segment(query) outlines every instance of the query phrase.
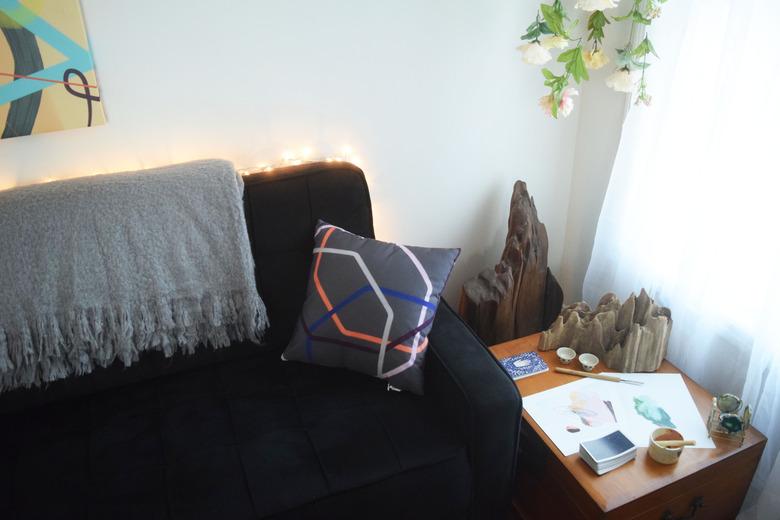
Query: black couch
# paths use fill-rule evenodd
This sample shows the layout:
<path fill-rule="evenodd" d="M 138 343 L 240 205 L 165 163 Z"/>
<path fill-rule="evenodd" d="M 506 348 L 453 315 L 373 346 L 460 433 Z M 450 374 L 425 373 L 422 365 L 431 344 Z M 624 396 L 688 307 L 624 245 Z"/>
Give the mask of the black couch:
<path fill-rule="evenodd" d="M 516 461 L 521 400 L 514 385 L 471 331 L 444 302 L 437 312 L 425 369 L 425 397 L 388 391 L 382 381 L 346 371 L 280 361 L 279 356 L 288 339 L 303 302 L 311 257 L 313 225 L 319 217 L 363 236 L 374 236 L 370 200 L 363 173 L 352 165 L 320 163 L 245 177 L 245 207 L 259 290 L 267 305 L 272 325 L 264 345 L 238 344 L 216 351 L 202 349 L 194 355 L 166 358 L 151 352 L 129 370 L 117 365 L 84 376 L 54 383 L 43 389 L 17 390 L 0 395 L 0 519 L 96 519 L 393 518 L 502 518 L 508 515 Z"/>

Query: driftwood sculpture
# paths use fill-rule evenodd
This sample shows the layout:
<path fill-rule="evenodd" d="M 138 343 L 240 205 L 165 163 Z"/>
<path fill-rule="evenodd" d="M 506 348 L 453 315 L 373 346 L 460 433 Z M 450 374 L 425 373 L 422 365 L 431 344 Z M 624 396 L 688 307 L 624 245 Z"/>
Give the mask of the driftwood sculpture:
<path fill-rule="evenodd" d="M 488 268 L 464 284 L 460 304 L 460 313 L 486 344 L 490 345 L 539 332 L 549 327 L 562 308 L 563 295 L 560 286 L 547 267 L 548 238 L 545 226 L 538 219 L 536 208 L 524 182 L 518 180 L 514 186 L 511 202 L 506 244 L 500 262 L 492 269 Z"/>
<path fill-rule="evenodd" d="M 541 335 L 538 347 L 541 351 L 567 346 L 580 353 L 588 352 L 597 356 L 611 369 L 623 372 L 652 372 L 658 369 L 665 356 L 672 325 L 671 313 L 668 308 L 657 306 L 643 288 L 637 298 L 633 292 L 622 306 L 616 295 L 609 293 L 602 297 L 596 309 L 592 311 L 586 302 L 580 302 L 565 307 L 550 329 Z"/>

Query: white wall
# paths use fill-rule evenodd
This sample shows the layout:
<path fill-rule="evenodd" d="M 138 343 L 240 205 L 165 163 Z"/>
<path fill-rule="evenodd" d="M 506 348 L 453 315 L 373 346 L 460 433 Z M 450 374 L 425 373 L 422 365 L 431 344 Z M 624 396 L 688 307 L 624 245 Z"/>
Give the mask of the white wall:
<path fill-rule="evenodd" d="M 577 116 L 556 123 L 545 117 L 535 103 L 544 92 L 538 69 L 522 64 L 515 47 L 535 8 L 531 3 L 514 0 L 283 0 L 235 0 L 219 3 L 195 0 L 82 0 L 107 118 L 106 126 L 11 139 L 0 143 L 0 186 L 6 187 L 44 179 L 149 167 L 207 157 L 228 158 L 239 167 L 278 160 L 283 150 L 310 146 L 324 156 L 349 143 L 360 156 L 372 191 L 378 237 L 410 244 L 463 247 L 463 251 L 447 293 L 454 298 L 464 280 L 496 262 L 503 246 L 509 200 L 514 179 L 526 179 L 550 236 L 550 266 L 558 272 L 563 253 Z"/>
<path fill-rule="evenodd" d="M 570 303 L 582 300 L 582 286 L 590 259 L 600 212 L 611 174 L 612 167 L 619 142 L 624 117 L 629 101 L 627 95 L 614 92 L 605 85 L 604 79 L 614 71 L 615 47 L 624 47 L 629 34 L 627 23 L 609 25 L 604 47 L 612 58 L 612 63 L 597 71 L 590 71 L 591 80 L 582 85 L 578 109 L 579 113 L 578 128 L 572 174 L 563 257 L 557 276 L 564 290 L 565 302 Z"/>
<path fill-rule="evenodd" d="M 590 259 L 600 212 L 608 184 L 621 130 L 625 104 L 625 96 L 607 90 L 602 81 L 584 86 L 582 93 L 585 100 L 581 105 L 580 121 L 571 184 L 571 193 L 567 216 L 567 222 L 563 258 L 558 276 L 568 304 L 582 299 L 582 286 Z M 601 74 L 592 74 L 600 79 Z"/>

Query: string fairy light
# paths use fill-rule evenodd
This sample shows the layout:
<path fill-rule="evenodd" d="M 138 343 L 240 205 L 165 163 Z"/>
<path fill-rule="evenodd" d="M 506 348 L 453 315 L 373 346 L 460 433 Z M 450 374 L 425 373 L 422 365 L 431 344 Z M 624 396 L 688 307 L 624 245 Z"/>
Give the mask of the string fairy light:
<path fill-rule="evenodd" d="M 359 157 L 355 155 L 352 146 L 346 145 L 340 149 L 340 153 L 336 155 L 322 156 L 316 156 L 313 149 L 308 146 L 301 148 L 298 153 L 291 149 L 287 149 L 282 152 L 280 162 L 276 163 L 260 163 L 253 167 L 239 168 L 238 173 L 243 176 L 261 172 L 268 173 L 272 172 L 277 168 L 289 166 L 295 166 L 317 162 L 323 162 L 330 163 L 343 162 L 357 165 L 360 161 Z"/>
<path fill-rule="evenodd" d="M 294 150 L 287 149 L 282 152 L 280 162 L 258 162 L 255 166 L 242 168 L 236 171 L 243 176 L 256 173 L 270 173 L 279 168 L 319 162 L 334 163 L 347 163 L 359 165 L 361 160 L 354 152 L 352 146 L 346 145 L 342 147 L 337 155 L 317 156 L 314 149 L 308 146 L 301 148 L 297 154 Z M 49 183 L 62 179 L 58 177 L 47 177 L 36 181 L 34 183 Z M 8 186 L 0 186 L 0 190 L 7 189 L 14 187 L 15 185 Z M 94 172 L 85 175 L 98 175 L 105 172 Z"/>

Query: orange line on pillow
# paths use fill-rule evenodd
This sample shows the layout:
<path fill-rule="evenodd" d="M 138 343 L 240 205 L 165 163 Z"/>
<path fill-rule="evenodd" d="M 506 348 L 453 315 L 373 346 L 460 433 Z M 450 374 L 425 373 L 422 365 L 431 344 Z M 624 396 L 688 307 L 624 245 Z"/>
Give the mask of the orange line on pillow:
<path fill-rule="evenodd" d="M 364 340 L 372 343 L 381 344 L 382 342 L 381 338 L 361 333 L 348 330 L 342 323 L 337 314 L 333 313 L 332 318 L 340 332 L 346 336 Z M 319 280 L 318 272 L 323 252 L 319 252 L 316 261 L 313 277 L 316 288 L 326 308 L 329 312 L 334 309 L 322 286 Z M 325 248 L 328 240 L 336 228 L 330 228 L 324 236 L 320 247 Z"/>
<path fill-rule="evenodd" d="M 346 336 L 381 345 L 382 339 L 375 336 L 349 330 L 345 327 L 336 313 L 332 313 L 332 318 L 339 331 Z M 326 308 L 329 312 L 333 310 L 333 307 L 319 280 L 318 273 L 323 253 L 320 251 L 317 255 L 313 276 L 314 283 L 317 291 Z M 322 240 L 320 247 L 325 248 L 330 237 L 336 228 L 329 228 L 326 232 Z M 398 344 L 393 348 L 411 354 L 412 348 L 402 344 Z M 427 346 L 428 340 L 426 337 L 418 347 L 417 351 L 422 352 Z"/>
<path fill-rule="evenodd" d="M 394 349 L 411 354 L 412 348 L 403 344 L 399 344 L 394 347 Z M 420 344 L 417 349 L 417 353 L 423 352 L 427 346 L 428 342 L 428 338 L 426 336 Z"/>

